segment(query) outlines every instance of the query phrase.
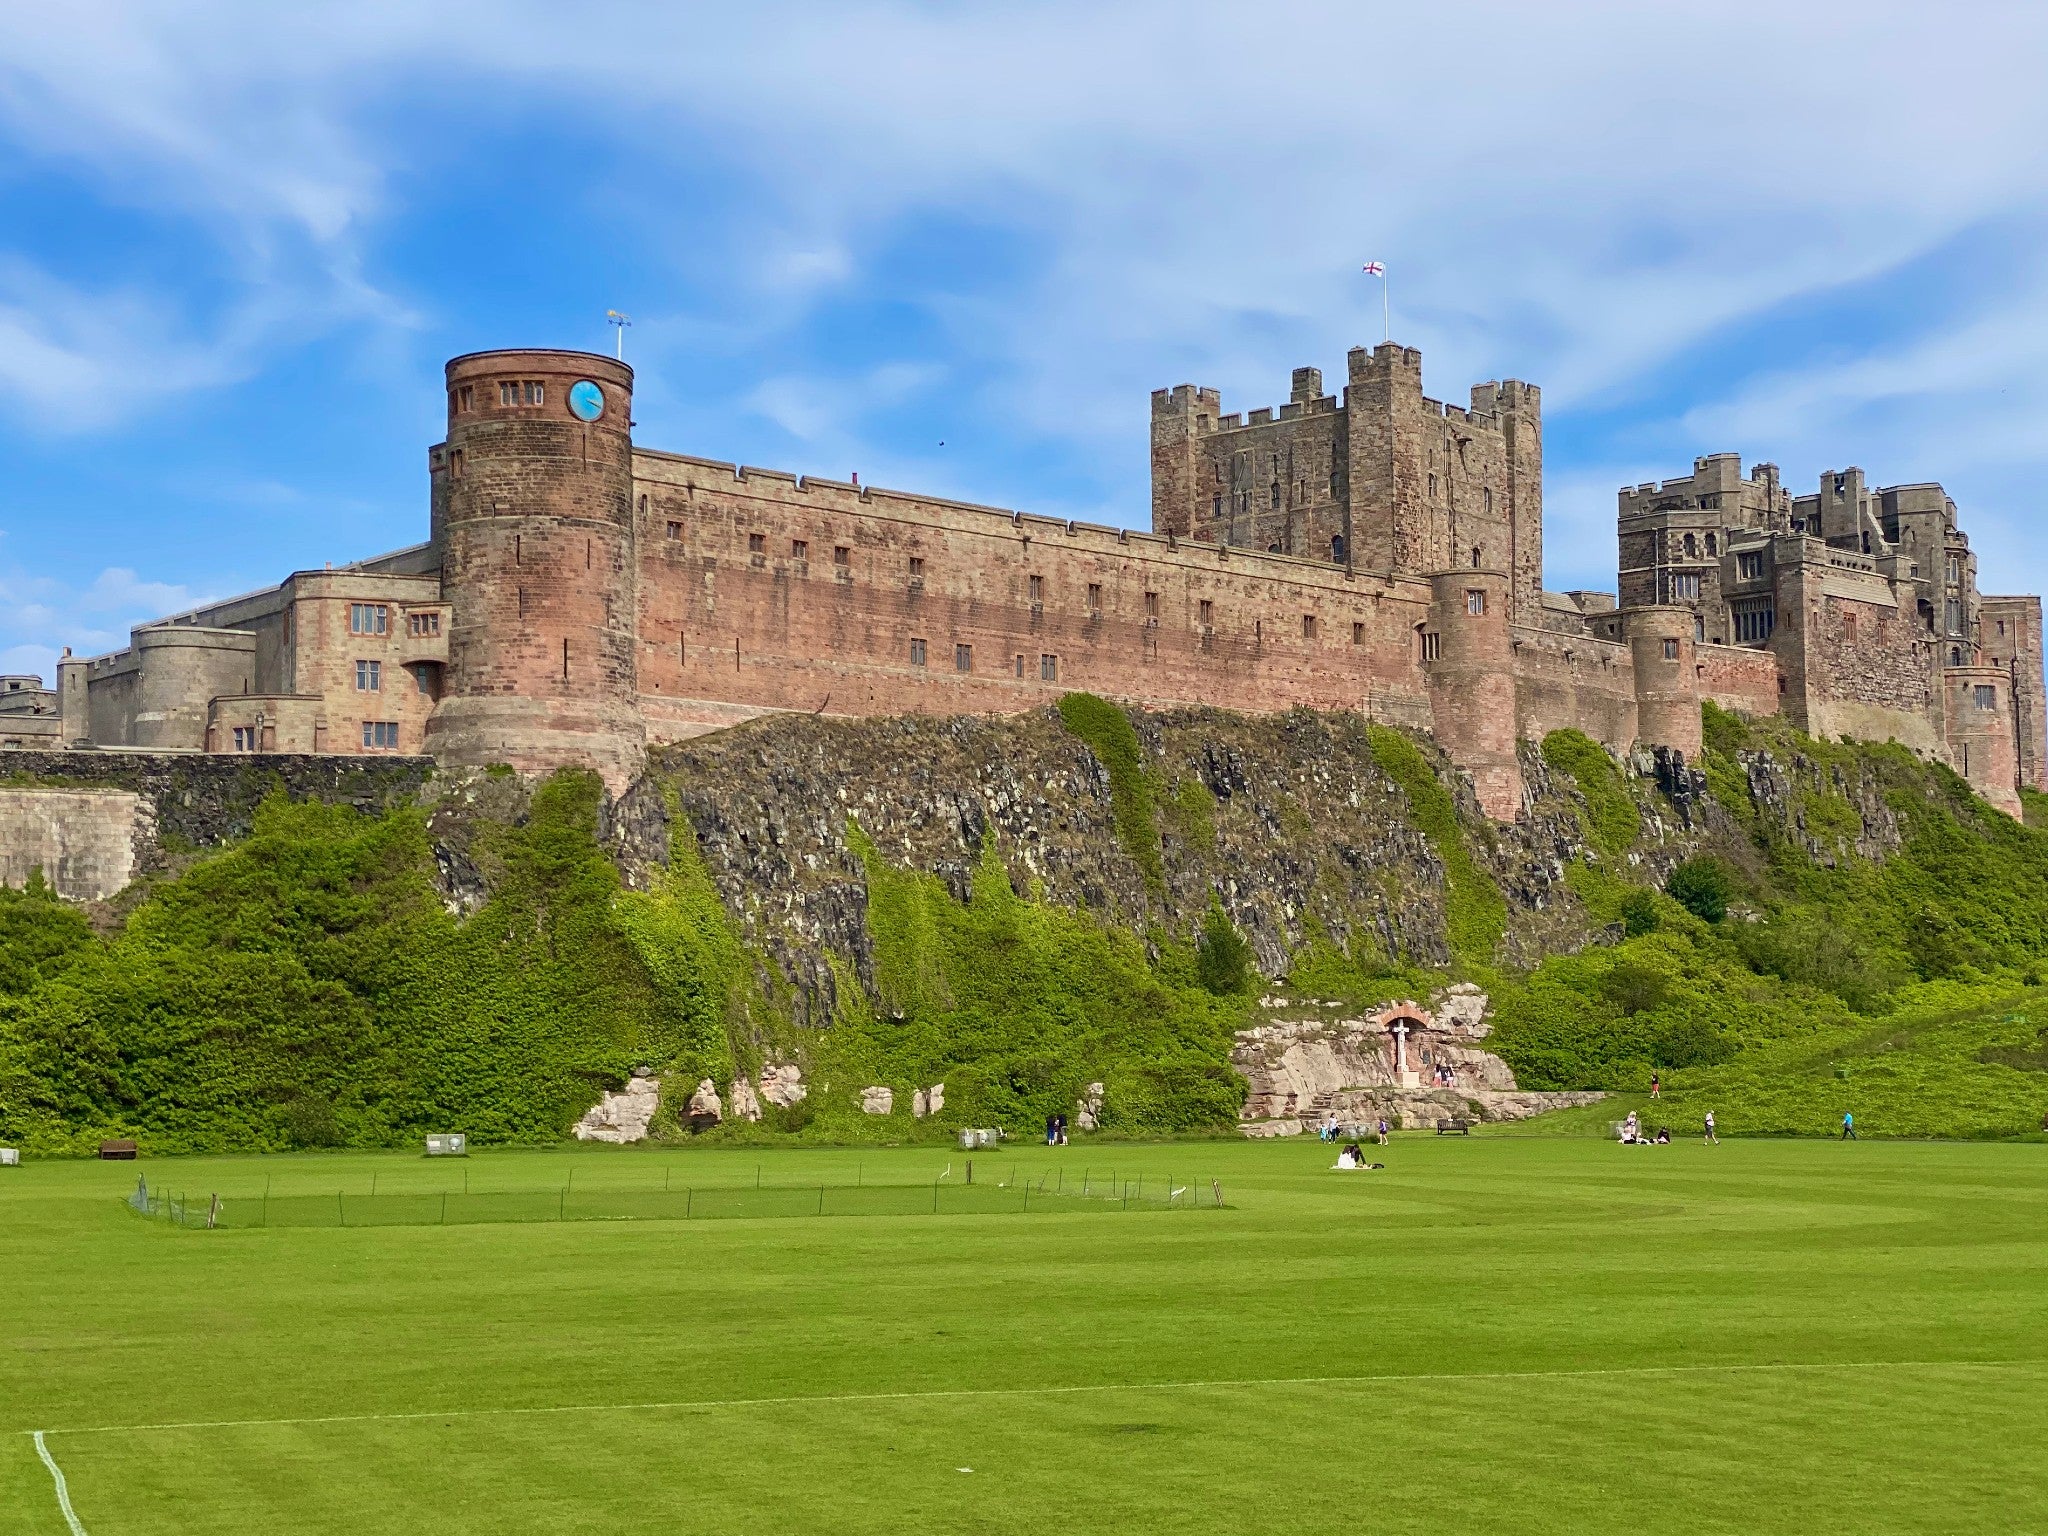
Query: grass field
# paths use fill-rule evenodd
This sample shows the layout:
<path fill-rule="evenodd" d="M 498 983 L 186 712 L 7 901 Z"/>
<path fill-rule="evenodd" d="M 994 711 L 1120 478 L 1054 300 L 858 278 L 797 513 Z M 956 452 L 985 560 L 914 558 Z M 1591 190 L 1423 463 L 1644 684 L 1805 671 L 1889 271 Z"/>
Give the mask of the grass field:
<path fill-rule="evenodd" d="M 0 1536 L 65 1536 L 68 1527 L 30 1433 L 41 1429 L 90 1536 L 775 1532 L 997 1533 L 1378 1530 L 1767 1532 L 2048 1530 L 2048 1145 L 1753 1141 L 1635 1150 L 1584 1140 L 1396 1138 L 1381 1173 L 1335 1175 L 1316 1143 L 1066 1148 L 1062 1173 L 1221 1181 L 1227 1208 L 182 1231 L 124 1209 L 138 1169 L 190 1194 L 298 1196 L 449 1188 L 462 1172 L 392 1154 L 40 1165 L 0 1172 Z M 653 1152 L 604 1150 L 480 1153 L 466 1168 L 476 1189 L 578 1188 L 929 1185 L 947 1152 Z M 1039 1149 L 977 1156 L 977 1182 L 1054 1165 Z"/>

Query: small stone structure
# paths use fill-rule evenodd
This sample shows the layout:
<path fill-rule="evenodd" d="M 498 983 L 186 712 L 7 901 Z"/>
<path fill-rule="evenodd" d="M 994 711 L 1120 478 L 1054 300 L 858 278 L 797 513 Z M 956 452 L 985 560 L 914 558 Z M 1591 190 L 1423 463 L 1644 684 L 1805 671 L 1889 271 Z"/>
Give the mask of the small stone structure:
<path fill-rule="evenodd" d="M 1088 1084 L 1081 1098 L 1076 1101 L 1075 1127 L 1084 1131 L 1094 1131 L 1099 1129 L 1106 1091 L 1104 1083 L 1098 1081 Z"/>
<path fill-rule="evenodd" d="M 1391 1002 L 1356 1016 L 1345 1016 L 1333 1005 L 1289 1004 L 1269 997 L 1267 1021 L 1239 1032 L 1231 1060 L 1251 1088 L 1241 1113 L 1242 1129 L 1249 1136 L 1297 1135 L 1334 1113 L 1345 1124 L 1369 1124 L 1384 1116 L 1410 1129 L 1452 1119 L 1511 1120 L 1600 1099 L 1599 1092 L 1550 1093 L 1519 1090 L 1507 1064 L 1478 1044 L 1490 1033 L 1488 998 L 1480 988 L 1463 982 L 1435 994 L 1428 1009 L 1412 1001 Z"/>
<path fill-rule="evenodd" d="M 863 1113 L 871 1115 L 888 1115 L 893 1113 L 893 1090 L 886 1086 L 872 1085 L 862 1089 L 860 1106 Z"/>
<path fill-rule="evenodd" d="M 625 1144 L 644 1140 L 660 1101 L 660 1078 L 636 1073 L 621 1090 L 606 1093 L 574 1126 L 572 1133 L 578 1140 Z"/>

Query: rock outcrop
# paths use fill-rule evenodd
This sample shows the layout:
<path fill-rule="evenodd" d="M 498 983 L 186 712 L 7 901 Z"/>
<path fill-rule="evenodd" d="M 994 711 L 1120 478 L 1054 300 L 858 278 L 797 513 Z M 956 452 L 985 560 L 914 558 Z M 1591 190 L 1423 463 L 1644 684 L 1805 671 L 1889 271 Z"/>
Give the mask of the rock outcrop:
<path fill-rule="evenodd" d="M 937 1083 L 928 1088 L 916 1090 L 913 1097 L 913 1117 L 922 1118 L 940 1113 L 944 1107 L 944 1083 Z"/>
<path fill-rule="evenodd" d="M 1472 984 L 1458 984 L 1432 995 L 1429 1008 L 1404 1000 L 1357 1012 L 1335 1004 L 1264 999 L 1265 1021 L 1239 1032 L 1231 1060 L 1250 1087 L 1240 1118 L 1246 1135 L 1293 1135 L 1334 1115 L 1345 1125 L 1370 1125 L 1382 1117 L 1409 1128 L 1451 1120 L 1510 1120 L 1599 1099 L 1599 1093 L 1542 1093 L 1519 1090 L 1506 1063 L 1479 1045 L 1491 1031 L 1486 993 Z"/>
<path fill-rule="evenodd" d="M 1087 1085 L 1081 1098 L 1077 1100 L 1074 1121 L 1076 1128 L 1085 1131 L 1099 1130 L 1106 1094 L 1105 1083 L 1097 1081 Z"/>
<path fill-rule="evenodd" d="M 687 1106 L 686 1114 L 692 1130 L 708 1129 L 720 1124 L 724 1117 L 723 1107 L 713 1082 L 709 1077 L 700 1081 Z"/>
<path fill-rule="evenodd" d="M 893 1090 L 886 1086 L 873 1085 L 862 1088 L 860 1106 L 864 1114 L 885 1116 L 893 1113 Z"/>
<path fill-rule="evenodd" d="M 576 1139 L 621 1144 L 644 1140 L 659 1105 L 660 1079 L 651 1076 L 635 1075 L 617 1092 L 606 1093 L 575 1125 L 572 1132 Z"/>
<path fill-rule="evenodd" d="M 757 1124 L 762 1118 L 763 1113 L 760 1100 L 753 1085 L 745 1075 L 735 1077 L 730 1090 L 730 1111 L 733 1118 Z"/>
<path fill-rule="evenodd" d="M 782 1108 L 787 1108 L 806 1099 L 808 1091 L 804 1083 L 802 1069 L 794 1062 L 766 1063 L 762 1069 L 759 1093 L 762 1100 Z"/>

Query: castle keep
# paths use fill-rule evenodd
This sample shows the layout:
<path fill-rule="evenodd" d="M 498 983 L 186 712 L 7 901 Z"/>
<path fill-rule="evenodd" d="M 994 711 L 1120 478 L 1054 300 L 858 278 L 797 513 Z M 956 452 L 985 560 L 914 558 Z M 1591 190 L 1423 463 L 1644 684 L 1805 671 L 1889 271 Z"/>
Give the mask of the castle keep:
<path fill-rule="evenodd" d="M 1433 733 L 1495 818 L 1514 819 L 1523 804 L 1516 743 L 1569 725 L 1623 753 L 1640 745 L 1699 751 L 1702 701 L 1788 718 L 1811 733 L 1898 740 L 1953 766 L 2010 813 L 2044 770 L 2040 600 L 1979 595 L 1974 556 L 1939 485 L 1869 489 L 1859 469 L 1824 475 L 1817 495 L 1792 497 L 1769 464 L 1744 472 L 1733 454 L 1698 459 L 1691 477 L 1621 491 L 1619 594 L 1543 591 L 1541 391 L 1514 379 L 1473 387 L 1466 407 L 1424 397 L 1419 352 L 1391 344 L 1350 352 L 1342 396 L 1326 395 L 1317 369 L 1297 369 L 1285 405 L 1225 415 L 1216 391 L 1183 384 L 1152 397 L 1152 530 L 1116 529 L 657 451 L 632 442 L 632 370 L 599 354 L 540 350 L 475 353 L 447 364 L 447 438 L 429 450 L 429 526 L 424 544 L 141 625 L 121 653 L 61 661 L 54 692 L 34 678 L 0 678 L 0 743 L 224 753 L 429 754 L 456 765 L 594 765 L 616 788 L 630 779 L 648 747 L 778 711 L 862 714 L 1018 711 L 1081 688 L 1149 707 L 1198 702 L 1239 710 L 1348 709 Z"/>

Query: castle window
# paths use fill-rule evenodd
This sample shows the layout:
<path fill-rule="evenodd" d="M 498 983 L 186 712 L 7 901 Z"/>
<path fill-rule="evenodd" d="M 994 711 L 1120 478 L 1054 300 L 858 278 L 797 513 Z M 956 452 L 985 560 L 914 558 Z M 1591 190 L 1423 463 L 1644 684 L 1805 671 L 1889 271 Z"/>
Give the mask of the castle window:
<path fill-rule="evenodd" d="M 1737 555 L 1737 575 L 1740 580 L 1751 580 L 1760 579 L 1763 574 L 1764 557 L 1762 551 L 1741 553 Z"/>
<path fill-rule="evenodd" d="M 1484 591 L 1479 589 L 1468 589 L 1465 595 L 1468 616 L 1483 616 L 1486 611 L 1486 597 Z"/>
<path fill-rule="evenodd" d="M 1482 488 L 1482 502 L 1484 515 L 1491 517 L 1494 511 L 1493 500 L 1493 491 L 1490 486 Z"/>
<path fill-rule="evenodd" d="M 1946 559 L 1946 580 L 1949 585 L 1958 585 L 1961 580 L 1961 563 L 1960 558 L 1952 555 Z"/>
<path fill-rule="evenodd" d="M 1662 655 L 1665 660 L 1678 660 L 1680 648 L 1678 639 L 1673 638 L 1665 638 L 1662 642 Z"/>
<path fill-rule="evenodd" d="M 1333 467 L 1329 479 L 1329 493 L 1334 498 L 1340 495 L 1342 485 L 1341 472 Z"/>
<path fill-rule="evenodd" d="M 808 565 L 808 541 L 801 539 L 793 539 L 791 543 L 790 558 L 795 564 Z"/>
<path fill-rule="evenodd" d="M 1692 573 L 1675 573 L 1670 576 L 1671 596 L 1673 600 L 1696 600 L 1701 596 L 1702 578 L 1698 572 Z"/>
<path fill-rule="evenodd" d="M 1087 607 L 1090 618 L 1099 619 L 1101 615 L 1102 603 L 1102 586 L 1098 583 L 1088 583 L 1087 588 Z"/>
<path fill-rule="evenodd" d="M 465 451 L 461 449 L 452 449 L 449 454 L 448 461 L 450 477 L 454 480 L 460 480 L 464 477 L 465 463 Z"/>
<path fill-rule="evenodd" d="M 1733 611 L 1735 639 L 1737 643 L 1754 643 L 1767 640 L 1773 632 L 1775 618 L 1774 605 L 1769 599 L 1737 605 Z"/>
<path fill-rule="evenodd" d="M 1871 552 L 1871 543 L 1869 531 L 1864 529 L 1860 537 L 1860 552 L 1867 555 Z"/>
<path fill-rule="evenodd" d="M 1684 534 L 1683 543 L 1683 551 L 1686 558 L 1696 558 L 1698 552 L 1696 538 L 1691 532 Z"/>
<path fill-rule="evenodd" d="M 1951 646 L 1949 654 L 1949 666 L 1958 667 L 1962 665 L 1962 656 L 1960 647 Z"/>
<path fill-rule="evenodd" d="M 1270 507 L 1277 509 L 1282 505 L 1282 495 L 1280 482 L 1276 480 L 1270 484 Z"/>
<path fill-rule="evenodd" d="M 1705 639 L 1704 617 L 1696 615 L 1694 625 L 1695 643 L 1703 643 Z"/>
<path fill-rule="evenodd" d="M 527 405 L 538 406 L 544 404 L 545 396 L 544 385 L 538 381 L 527 381 L 524 388 L 524 400 Z"/>
<path fill-rule="evenodd" d="M 1478 546 L 1473 546 L 1470 553 L 1471 567 L 1476 570 L 1482 567 L 1482 549 Z"/>
<path fill-rule="evenodd" d="M 1946 630 L 1950 635 L 1961 634 L 1963 626 L 1963 605 L 1960 599 L 1950 598 L 1945 601 Z"/>
<path fill-rule="evenodd" d="M 1419 635 L 1421 660 L 1426 663 L 1438 660 L 1440 655 L 1440 635 L 1433 631 L 1420 631 Z"/>
<path fill-rule="evenodd" d="M 1705 537 L 1705 551 L 1708 556 L 1712 557 L 1717 555 L 1717 536 L 1710 531 Z"/>
<path fill-rule="evenodd" d="M 233 751 L 238 752 L 252 752 L 256 750 L 258 731 L 252 727 L 234 727 L 233 732 Z"/>
<path fill-rule="evenodd" d="M 927 665 L 927 641 L 922 638 L 913 638 L 910 642 L 910 661 L 912 666 L 922 668 Z"/>
<path fill-rule="evenodd" d="M 665 525 L 665 536 L 668 541 L 681 541 L 683 537 L 683 524 L 678 521 L 667 521 Z"/>
<path fill-rule="evenodd" d="M 1996 707 L 1996 693 L 1994 685 L 1975 685 L 1973 692 L 1975 708 L 1983 709 L 1992 709 Z"/>
<path fill-rule="evenodd" d="M 955 664 L 956 672 L 963 673 L 971 673 L 973 669 L 973 650 L 971 644 L 956 644 L 955 651 Z"/>
<path fill-rule="evenodd" d="M 1269 543 L 1266 552 L 1271 553 L 1278 554 L 1283 552 L 1280 544 L 1276 543 Z"/>
<path fill-rule="evenodd" d="M 1331 540 L 1331 559 L 1333 563 L 1345 563 L 1347 555 L 1347 548 L 1345 539 L 1343 535 L 1339 534 L 1333 536 Z"/>
<path fill-rule="evenodd" d="M 1039 660 L 1039 676 L 1041 681 L 1053 682 L 1058 680 L 1058 656 L 1048 653 L 1041 653 Z"/>
<path fill-rule="evenodd" d="M 1028 601 L 1034 609 L 1042 608 L 1044 599 L 1044 584 L 1042 575 L 1033 574 L 1028 577 Z"/>
<path fill-rule="evenodd" d="M 395 750 L 399 744 L 399 727 L 397 722 L 381 721 L 363 721 L 362 726 L 362 745 L 367 750 Z"/>
<path fill-rule="evenodd" d="M 919 556 L 910 556 L 908 560 L 908 577 L 910 586 L 914 588 L 921 588 L 924 582 L 925 566 L 924 558 Z"/>
<path fill-rule="evenodd" d="M 355 664 L 355 685 L 357 691 L 381 691 L 381 662 L 374 660 L 358 660 Z"/>
<path fill-rule="evenodd" d="M 1313 640 L 1317 638 L 1318 630 L 1318 621 L 1316 615 L 1302 615 L 1302 633 L 1304 640 Z"/>
<path fill-rule="evenodd" d="M 1212 600 L 1204 599 L 1198 601 L 1198 624 L 1205 629 L 1212 627 L 1214 617 Z"/>
<path fill-rule="evenodd" d="M 1857 623 L 1856 616 L 1852 613 L 1844 615 L 1844 627 L 1845 639 L 1852 647 L 1856 641 Z"/>
<path fill-rule="evenodd" d="M 1220 519 L 1223 512 L 1223 497 L 1220 492 L 1212 497 L 1212 519 Z"/>
<path fill-rule="evenodd" d="M 410 663 L 407 669 L 414 679 L 417 693 L 436 701 L 441 696 L 442 666 L 435 662 Z"/>
<path fill-rule="evenodd" d="M 500 381 L 499 390 L 501 408 L 519 404 L 520 394 L 520 385 L 514 381 Z"/>
<path fill-rule="evenodd" d="M 1147 591 L 1144 595 L 1144 609 L 1148 622 L 1156 624 L 1160 614 L 1160 606 L 1159 593 L 1155 591 Z"/>
<path fill-rule="evenodd" d="M 1365 644 L 1366 638 L 1366 627 L 1363 621 L 1353 621 L 1351 628 L 1351 643 L 1355 646 L 1361 646 Z"/>
<path fill-rule="evenodd" d="M 833 560 L 835 568 L 843 574 L 850 574 L 850 560 L 851 552 L 849 546 L 835 546 Z"/>
<path fill-rule="evenodd" d="M 352 634 L 379 635 L 387 633 L 388 619 L 388 609 L 386 605 L 377 604 L 353 603 L 350 607 L 350 630 Z"/>
<path fill-rule="evenodd" d="M 1436 475 L 1432 474 L 1427 477 L 1427 490 L 1429 498 L 1433 500 L 1437 495 L 1437 479 Z"/>
<path fill-rule="evenodd" d="M 2006 631 L 2006 625 L 2005 621 L 2001 620 L 1996 623 L 1996 631 L 1998 636 L 2003 638 Z"/>
<path fill-rule="evenodd" d="M 750 558 L 750 565 L 756 568 L 765 567 L 765 534 L 751 532 L 748 536 L 748 550 Z"/>
<path fill-rule="evenodd" d="M 1014 656 L 1014 670 L 1016 678 L 1023 679 L 1025 671 L 1025 657 L 1021 652 Z"/>
<path fill-rule="evenodd" d="M 441 614 L 437 611 L 412 612 L 408 616 L 408 630 L 413 637 L 435 637 L 441 633 Z"/>
<path fill-rule="evenodd" d="M 562 643 L 562 678 L 566 683 L 570 677 L 570 642 L 566 637 Z M 736 643 L 736 660 L 737 658 L 737 641 Z"/>
<path fill-rule="evenodd" d="M 473 386 L 465 385 L 458 388 L 457 393 L 456 409 L 460 412 L 466 413 L 474 411 L 474 393 Z"/>

